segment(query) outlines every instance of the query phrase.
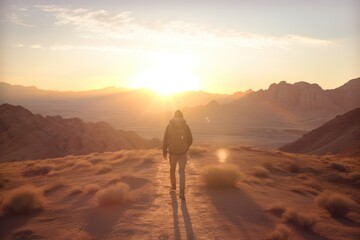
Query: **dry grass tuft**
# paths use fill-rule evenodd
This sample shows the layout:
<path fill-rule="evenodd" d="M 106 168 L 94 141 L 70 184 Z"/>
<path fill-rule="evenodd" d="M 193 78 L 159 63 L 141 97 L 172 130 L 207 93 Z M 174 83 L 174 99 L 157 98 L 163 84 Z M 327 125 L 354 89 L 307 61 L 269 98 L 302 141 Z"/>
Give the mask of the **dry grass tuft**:
<path fill-rule="evenodd" d="M 272 232 L 270 234 L 267 238 L 264 239 L 269 240 L 286 240 L 290 239 L 289 237 L 291 233 L 291 231 L 288 227 L 283 224 L 277 224 L 275 230 Z"/>
<path fill-rule="evenodd" d="M 97 204 L 101 206 L 104 205 L 111 205 L 124 203 L 128 198 L 129 196 L 129 187 L 127 184 L 123 183 L 116 183 L 115 185 L 111 185 L 106 187 L 106 188 L 99 191 L 96 193 Z"/>
<path fill-rule="evenodd" d="M 347 169 L 345 165 L 341 163 L 337 162 L 331 162 L 329 165 L 330 167 L 338 171 L 343 172 L 347 172 Z"/>
<path fill-rule="evenodd" d="M 285 208 L 281 203 L 276 203 L 278 204 L 275 204 L 268 209 L 269 212 L 276 216 L 281 217 L 286 210 L 286 206 Z"/>
<path fill-rule="evenodd" d="M 309 179 L 305 181 L 304 180 L 303 184 L 308 187 L 312 188 L 318 191 L 322 191 L 323 189 L 323 188 L 320 183 L 319 183 L 316 181 L 312 179 Z"/>
<path fill-rule="evenodd" d="M 213 165 L 206 168 L 204 170 L 202 174 L 202 177 L 205 183 L 210 187 L 218 187 L 220 188 L 235 187 L 237 182 L 241 179 L 241 174 L 236 165 L 230 164 L 219 164 L 217 165 Z"/>
<path fill-rule="evenodd" d="M 121 181 L 121 179 L 119 178 L 113 178 L 111 179 L 105 184 L 106 186 L 113 185 Z"/>
<path fill-rule="evenodd" d="M 266 168 L 259 166 L 257 166 L 253 168 L 252 175 L 253 175 L 260 178 L 265 178 L 269 177 L 269 172 Z"/>
<path fill-rule="evenodd" d="M 318 221 L 318 219 L 316 215 L 312 214 L 305 214 L 298 211 L 296 211 L 293 209 L 286 209 L 286 210 L 282 216 L 285 221 L 293 223 L 302 228 L 306 230 L 311 230 Z"/>
<path fill-rule="evenodd" d="M 85 160 L 81 160 L 81 161 L 76 162 L 73 167 L 73 169 L 87 169 L 92 167 L 92 164 L 89 162 Z"/>
<path fill-rule="evenodd" d="M 298 174 L 297 177 L 298 178 L 303 180 L 307 180 L 309 177 L 304 173 L 300 173 L 302 174 Z"/>
<path fill-rule="evenodd" d="M 52 169 L 53 171 L 53 166 L 49 165 L 33 165 L 31 166 L 26 168 L 23 174 L 23 175 L 27 177 L 43 175 L 48 174 Z"/>
<path fill-rule="evenodd" d="M 1 173 L 0 176 L 0 190 L 3 186 L 4 187 L 6 181 L 3 175 Z"/>
<path fill-rule="evenodd" d="M 308 187 L 300 186 L 296 186 L 298 187 L 294 187 L 290 190 L 293 192 L 297 193 L 301 195 L 307 195 L 305 194 L 309 193 L 313 195 L 318 195 L 318 191 L 314 189 Z"/>
<path fill-rule="evenodd" d="M 95 165 L 103 161 L 101 158 L 93 158 L 88 161 L 90 162 L 94 165 Z"/>
<path fill-rule="evenodd" d="M 40 209 L 43 209 L 45 205 L 45 199 L 43 195 L 43 191 L 35 186 L 29 185 L 24 185 L 26 186 L 21 186 L 15 189 L 11 190 L 5 198 L 3 204 L 3 208 L 6 212 L 20 214 L 25 214 L 33 212 Z"/>
<path fill-rule="evenodd" d="M 351 199 L 344 195 L 338 193 L 332 192 L 325 192 L 316 197 L 315 201 L 318 205 L 319 207 L 323 208 L 329 212 L 331 216 L 336 217 L 343 217 L 356 206 L 356 203 Z"/>
<path fill-rule="evenodd" d="M 302 168 L 297 165 L 298 164 L 292 163 L 288 163 L 286 166 L 287 171 L 288 171 L 292 173 L 299 173 L 303 172 Z"/>
<path fill-rule="evenodd" d="M 86 194 L 92 194 L 98 192 L 98 190 L 101 188 L 96 184 L 89 184 L 85 186 L 84 191 Z"/>
<path fill-rule="evenodd" d="M 359 181 L 360 179 L 360 172 L 351 172 L 353 173 L 349 173 L 349 177 L 353 180 L 355 181 Z"/>
<path fill-rule="evenodd" d="M 112 169 L 110 165 L 106 164 L 102 164 L 100 165 L 99 166 L 97 172 L 97 174 L 104 174 L 110 172 Z"/>
<path fill-rule="evenodd" d="M 74 186 L 70 188 L 68 195 L 70 196 L 77 195 L 83 192 L 83 191 L 82 187 L 78 186 Z"/>
<path fill-rule="evenodd" d="M 44 192 L 45 192 L 45 194 L 58 190 L 64 187 L 65 185 L 62 180 L 60 180 L 51 185 L 47 188 L 46 188 Z"/>
<path fill-rule="evenodd" d="M 114 160 L 123 158 L 125 156 L 124 153 L 115 153 L 112 158 Z"/>
<path fill-rule="evenodd" d="M 192 146 L 189 150 L 190 157 L 191 156 L 195 156 L 200 155 L 208 151 L 207 150 L 205 147 L 197 146 Z"/>
<path fill-rule="evenodd" d="M 271 162 L 267 162 L 269 161 L 265 162 L 261 164 L 264 168 L 268 169 L 272 169 L 273 167 L 273 163 Z"/>
<path fill-rule="evenodd" d="M 67 229 L 66 230 L 59 232 L 57 236 L 56 235 L 56 239 L 61 240 L 69 240 L 67 239 L 76 240 L 95 240 L 95 238 L 90 235 L 86 232 L 82 230 L 75 229 L 71 230 Z"/>

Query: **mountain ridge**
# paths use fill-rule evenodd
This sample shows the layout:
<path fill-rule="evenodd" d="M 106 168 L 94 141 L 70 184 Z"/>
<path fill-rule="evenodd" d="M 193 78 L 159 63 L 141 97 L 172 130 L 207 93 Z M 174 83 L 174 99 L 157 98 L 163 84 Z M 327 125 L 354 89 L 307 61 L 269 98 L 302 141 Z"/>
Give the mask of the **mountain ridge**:
<path fill-rule="evenodd" d="M 11 161 L 31 159 L 40 159 L 54 157 L 62 157 L 68 155 L 80 155 L 95 152 L 117 151 L 123 149 L 129 149 L 148 148 L 155 147 L 160 145 L 160 140 L 155 139 L 149 140 L 143 138 L 139 136 L 134 132 L 130 131 L 116 130 L 109 124 L 105 122 L 85 122 L 78 118 L 73 118 L 65 119 L 60 116 L 43 116 L 39 114 L 34 114 L 22 106 L 15 106 L 8 104 L 2 104 L 0 107 L 0 155 L 1 161 Z"/>
<path fill-rule="evenodd" d="M 344 155 L 349 156 L 360 156 L 360 108 L 357 108 L 342 115 L 339 115 L 317 128 L 305 134 L 300 138 L 294 142 L 285 145 L 280 148 L 282 151 L 298 153 L 321 154 L 327 154 L 327 153 Z"/>

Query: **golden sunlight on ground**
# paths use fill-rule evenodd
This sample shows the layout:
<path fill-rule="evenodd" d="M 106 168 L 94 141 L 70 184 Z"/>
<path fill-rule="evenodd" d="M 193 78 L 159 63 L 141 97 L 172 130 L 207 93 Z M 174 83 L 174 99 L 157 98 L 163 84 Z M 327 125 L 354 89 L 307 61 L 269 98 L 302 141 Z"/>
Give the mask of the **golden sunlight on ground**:
<path fill-rule="evenodd" d="M 155 91 L 161 94 L 167 95 L 176 92 L 191 90 L 197 90 L 200 88 L 200 84 L 199 80 L 194 73 L 194 68 L 196 64 L 196 57 L 191 55 L 182 55 L 163 53 L 159 53 L 155 54 L 152 54 L 148 59 L 150 63 L 148 68 L 134 77 L 131 83 L 131 87 L 136 88 L 147 88 Z"/>
<path fill-rule="evenodd" d="M 219 149 L 217 152 L 217 155 L 220 163 L 225 163 L 228 157 L 229 153 L 226 149 L 222 148 L 223 149 Z"/>

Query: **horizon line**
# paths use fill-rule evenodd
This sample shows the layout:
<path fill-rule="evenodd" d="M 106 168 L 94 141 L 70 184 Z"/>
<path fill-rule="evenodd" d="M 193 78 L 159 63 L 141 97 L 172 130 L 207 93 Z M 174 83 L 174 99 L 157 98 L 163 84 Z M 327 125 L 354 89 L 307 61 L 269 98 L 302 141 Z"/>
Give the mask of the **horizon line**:
<path fill-rule="evenodd" d="M 153 92 L 159 94 L 157 91 L 150 88 L 143 87 L 139 88 L 135 88 L 123 86 L 110 86 L 99 88 L 94 88 L 83 90 L 69 90 L 49 89 L 39 88 L 38 86 L 32 85 L 31 86 L 27 85 L 16 84 L 3 81 L 0 81 L 0 84 L 7 84 L 13 86 L 19 86 L 27 88 L 36 88 L 37 90 L 46 91 L 50 91 L 68 93 L 79 93 L 83 92 L 97 91 L 114 88 L 119 90 L 124 89 L 123 91 L 133 91 L 140 90 Z M 278 82 L 274 82 L 270 84 L 267 88 L 262 88 L 255 90 L 254 90 L 250 88 L 246 90 L 240 90 L 229 93 L 227 92 L 212 92 L 201 89 L 192 90 L 188 90 L 176 92 L 169 94 L 170 95 L 189 92 L 203 92 L 211 94 L 233 95 L 234 94 L 240 92 L 244 93 L 249 91 L 256 92 L 261 90 L 265 90 L 269 89 L 271 85 L 275 84 L 279 84 L 283 82 L 293 85 L 297 83 L 305 82 L 305 83 L 318 85 L 321 89 L 326 90 L 330 90 L 338 88 L 342 86 L 348 82 L 352 80 L 359 79 L 360 77 L 351 78 L 337 87 L 325 89 L 320 84 L 316 83 L 306 82 L 308 81 L 287 82 L 286 80 L 282 80 Z"/>

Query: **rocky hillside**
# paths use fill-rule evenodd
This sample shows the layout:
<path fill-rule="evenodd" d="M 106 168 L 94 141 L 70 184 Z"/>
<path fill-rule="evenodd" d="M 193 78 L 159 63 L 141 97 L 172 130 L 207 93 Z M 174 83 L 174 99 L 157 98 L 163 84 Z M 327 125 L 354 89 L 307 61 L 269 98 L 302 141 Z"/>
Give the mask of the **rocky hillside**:
<path fill-rule="evenodd" d="M 353 110 L 331 120 L 320 127 L 306 134 L 295 142 L 285 145 L 279 149 L 288 152 L 300 153 L 323 154 L 329 153 L 350 156 L 360 156 L 360 107 Z"/>
<path fill-rule="evenodd" d="M 191 108 L 184 109 L 186 114 L 192 122 L 202 120 L 204 125 L 206 123 L 205 119 L 209 118 L 213 124 L 226 126 L 232 123 L 246 127 L 261 127 L 263 128 L 274 127 L 302 129 L 308 131 L 323 124 L 338 115 L 344 113 L 360 106 L 360 77 L 349 81 L 343 85 L 337 88 L 329 90 L 324 90 L 317 84 L 312 84 L 305 82 L 299 82 L 292 84 L 283 82 L 271 84 L 268 89 L 252 92 L 228 104 L 222 104 L 218 102 L 211 102 L 207 105 Z"/>
<path fill-rule="evenodd" d="M 70 154 L 74 155 L 87 154 L 93 152 L 99 152 L 116 151 L 122 149 L 150 148 L 159 145 L 159 140 L 154 139 L 150 140 L 143 139 L 134 132 L 128 131 L 116 130 L 106 122 L 86 123 L 78 118 L 63 119 L 61 116 L 49 116 L 35 115 L 26 109 L 20 106 L 15 106 L 8 104 L 2 104 L 0 107 L 0 157 L 1 161 L 12 161 L 30 159 L 39 159 L 65 156 Z"/>

